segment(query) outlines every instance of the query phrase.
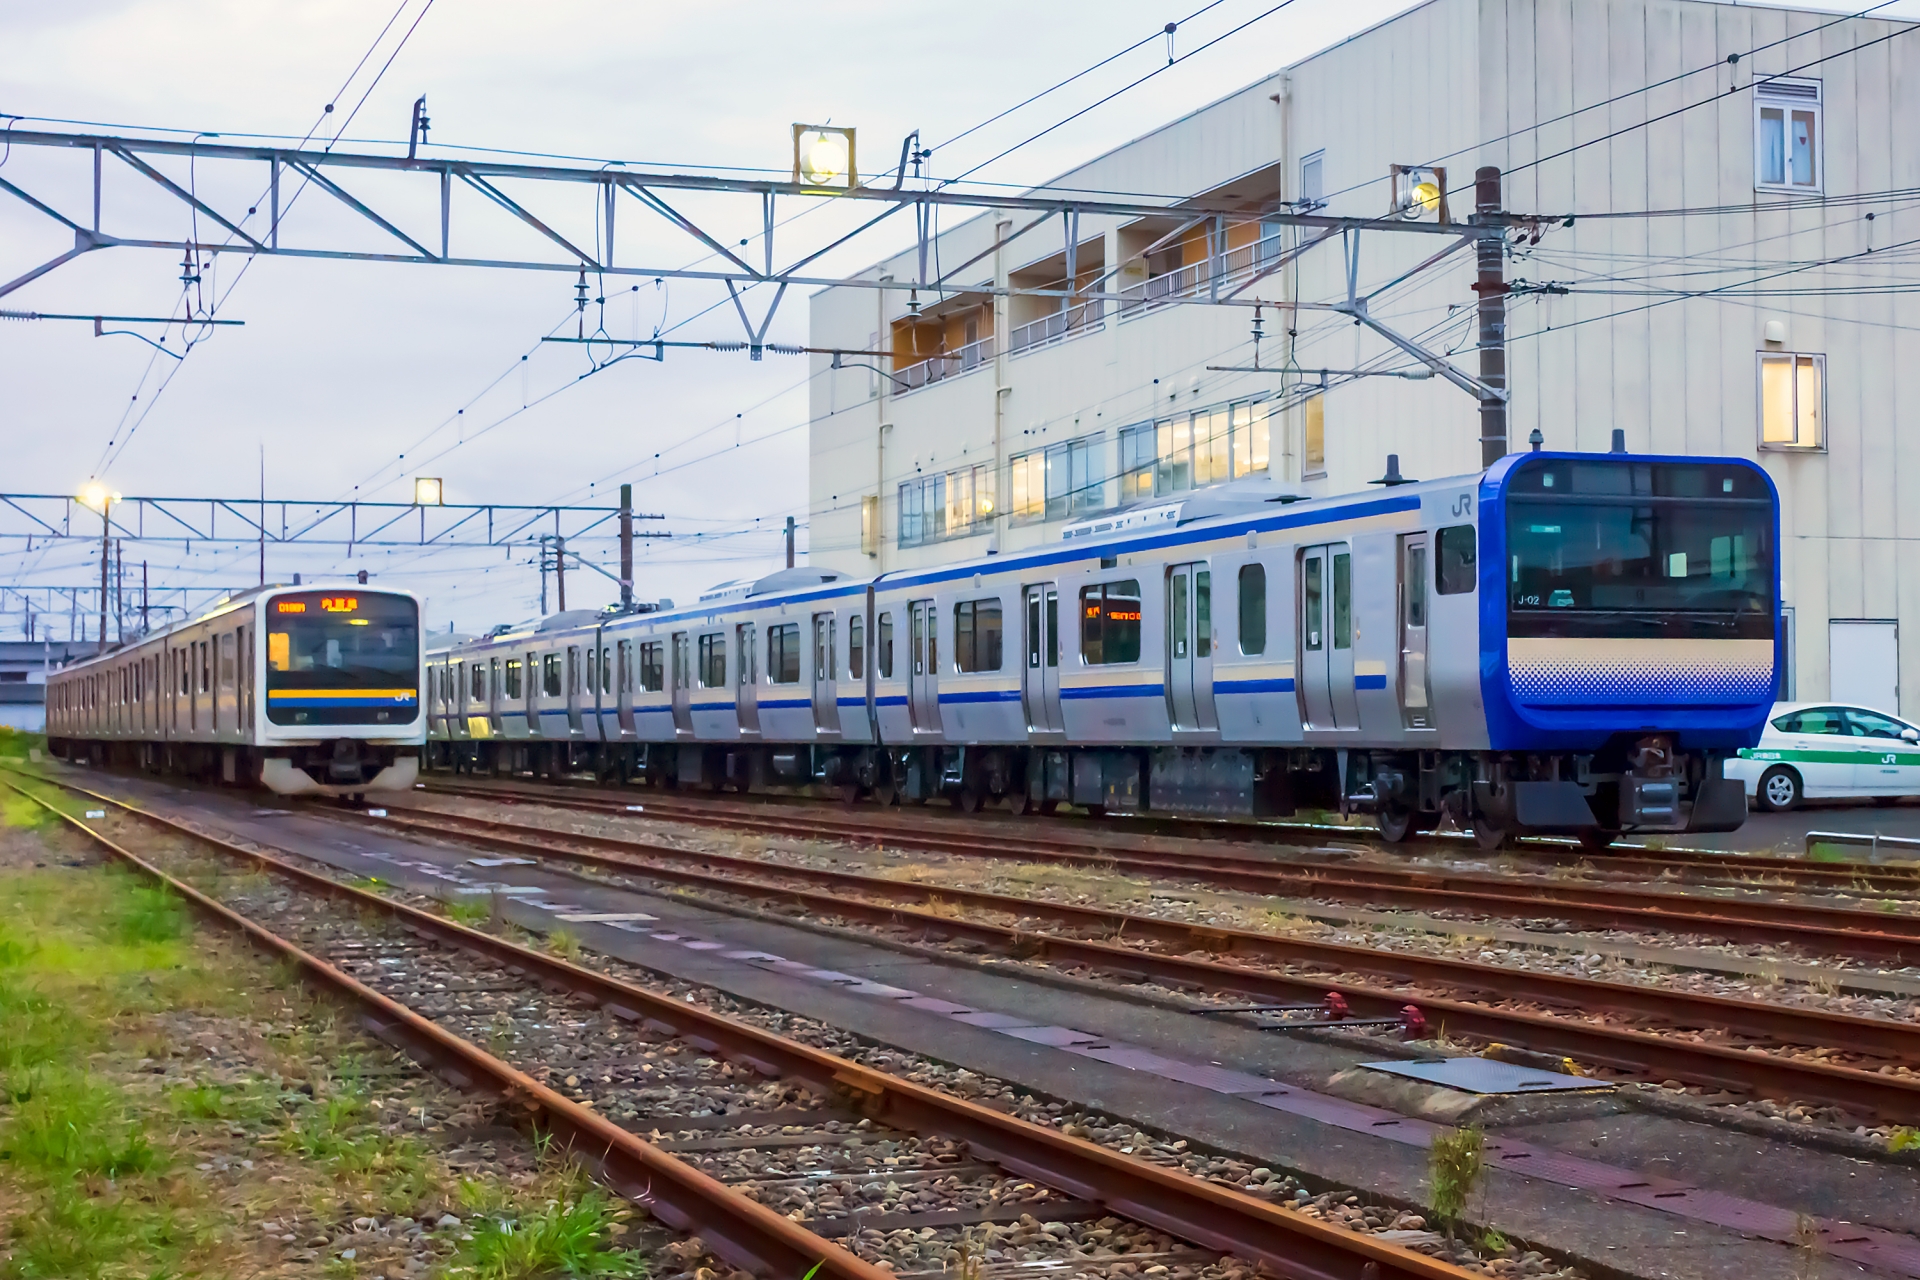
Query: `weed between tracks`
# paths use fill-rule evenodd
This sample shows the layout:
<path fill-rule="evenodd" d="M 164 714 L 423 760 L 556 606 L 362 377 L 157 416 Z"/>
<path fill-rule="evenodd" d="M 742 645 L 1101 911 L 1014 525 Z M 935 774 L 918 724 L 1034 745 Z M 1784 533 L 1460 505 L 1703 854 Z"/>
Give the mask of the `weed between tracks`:
<path fill-rule="evenodd" d="M 414 1280 L 430 1277 L 518 1280 L 547 1275 L 638 1276 L 646 1269 L 639 1252 L 609 1247 L 629 1232 L 626 1210 L 570 1168 L 539 1161 L 523 1142 L 490 1126 L 483 1108 L 439 1088 L 294 986 L 291 973 L 213 935 L 197 934 L 179 900 L 117 870 L 88 864 L 77 838 L 49 827 L 43 810 L 11 796 L 0 809 L 0 1140 L 0 1280 L 319 1275 Z"/>

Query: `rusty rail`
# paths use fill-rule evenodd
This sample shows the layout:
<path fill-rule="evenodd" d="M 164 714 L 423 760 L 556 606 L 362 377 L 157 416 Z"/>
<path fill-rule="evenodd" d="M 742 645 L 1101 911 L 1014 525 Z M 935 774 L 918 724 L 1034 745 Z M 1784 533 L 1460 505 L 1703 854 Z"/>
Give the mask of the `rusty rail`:
<path fill-rule="evenodd" d="M 849 1060 L 344 884 L 123 801 L 57 780 L 41 779 L 113 806 L 316 890 L 396 917 L 417 934 L 488 956 L 605 1007 L 608 1011 L 774 1076 L 797 1078 L 828 1094 L 853 1095 L 867 1116 L 906 1130 L 960 1140 L 985 1159 L 1188 1241 L 1257 1262 L 1288 1280 L 1465 1280 L 1472 1273 L 1395 1245 L 1318 1222 L 1246 1194 L 1191 1177 L 857 1064 Z M 883 1280 L 886 1274 L 841 1251 L 855 1270 L 832 1272 L 856 1280 Z M 619 1137 L 642 1148 L 647 1144 L 581 1108 L 574 1108 Z M 813 1240 L 803 1229 L 721 1187 L 721 1194 L 768 1215 Z M 802 1277 L 811 1260 L 787 1271 L 782 1280 Z M 562 1096 L 545 1091 L 555 1105 L 574 1107 Z M 524 1076 L 529 1090 L 544 1088 Z"/>
<path fill-rule="evenodd" d="M 1766 1039 L 1879 1053 L 1911 1063 L 1920 1062 L 1920 1028 L 1883 1020 L 1395 953 L 942 886 L 916 884 L 851 873 L 768 863 L 642 841 L 557 831 L 437 812 L 432 823 L 397 817 L 361 820 L 416 836 L 480 840 L 497 850 L 568 860 L 874 922 L 914 924 L 934 935 L 976 940 L 1013 955 L 1041 956 L 1108 972 L 1280 1000 L 1316 999 L 1338 991 L 1359 1016 L 1393 1015 L 1413 999 L 1403 992 L 1351 983 L 1293 977 L 1227 963 L 917 911 L 897 904 L 933 900 L 1021 917 L 1036 917 L 1110 938 L 1128 937 L 1228 955 L 1445 984 L 1494 998 L 1531 999 L 1580 1010 L 1605 1010 L 1682 1026 L 1712 1026 Z M 1462 1000 L 1418 997 L 1419 1008 L 1449 1034 L 1513 1044 L 1610 1068 L 1738 1092 L 1823 1103 L 1905 1121 L 1920 1116 L 1920 1079 L 1688 1041 L 1643 1031 L 1492 1008 Z M 813 892 L 754 877 L 783 876 L 842 892 Z M 887 905 L 865 902 L 844 891 L 890 898 Z M 679 864 L 726 869 L 725 876 Z"/>
<path fill-rule="evenodd" d="M 1371 866 L 1351 873 L 1324 869 L 1289 869 L 1259 858 L 1162 850 L 1146 852 L 1002 836 L 995 833 L 954 834 L 806 816 L 707 815 L 656 803 L 645 810 L 652 816 L 780 835 L 879 842 L 959 856 L 1039 861 L 1124 870 L 1155 877 L 1192 879 L 1240 891 L 1337 900 L 1376 906 L 1457 910 L 1501 918 L 1555 917 L 1582 926 L 1714 935 L 1732 942 L 1802 946 L 1819 953 L 1853 956 L 1901 966 L 1920 958 L 1920 917 L 1824 906 L 1724 898 L 1689 898 L 1676 893 L 1592 885 L 1560 885 L 1487 875 L 1439 875 Z M 578 802 L 536 794 L 526 798 L 564 806 Z M 442 790 L 448 794 L 486 795 L 488 788 Z"/>

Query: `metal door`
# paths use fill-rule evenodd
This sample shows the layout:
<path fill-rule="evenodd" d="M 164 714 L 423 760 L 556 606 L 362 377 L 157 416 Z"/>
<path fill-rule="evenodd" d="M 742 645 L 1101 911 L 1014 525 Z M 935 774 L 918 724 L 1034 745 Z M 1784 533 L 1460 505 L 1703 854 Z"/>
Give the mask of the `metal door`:
<path fill-rule="evenodd" d="M 755 624 L 748 623 L 736 625 L 737 666 L 736 679 L 736 703 L 739 727 L 742 733 L 757 735 L 760 730 L 757 706 L 757 689 L 759 670 Z"/>
<path fill-rule="evenodd" d="M 1026 660 L 1023 677 L 1023 701 L 1028 729 L 1031 734 L 1058 734 L 1063 732 L 1059 688 L 1059 661 L 1058 590 L 1052 583 L 1027 586 L 1024 590 L 1024 628 Z"/>
<path fill-rule="evenodd" d="M 1354 684 L 1353 637 L 1352 554 L 1345 543 L 1308 547 L 1300 552 L 1299 663 L 1297 683 L 1305 725 L 1318 730 L 1359 728 Z"/>
<path fill-rule="evenodd" d="M 920 734 L 940 734 L 942 729 L 938 699 L 938 615 L 935 600 L 922 600 L 909 603 L 911 662 L 909 684 L 909 711 L 914 732 Z"/>
<path fill-rule="evenodd" d="M 567 646 L 565 654 L 564 688 L 569 732 L 577 737 L 583 733 L 582 712 L 582 649 L 578 646 Z M 592 650 L 588 650 L 588 660 L 591 660 Z"/>
<path fill-rule="evenodd" d="M 503 735 L 502 659 L 492 657 L 489 661 L 488 679 L 486 691 L 488 715 L 492 734 L 496 738 Z"/>
<path fill-rule="evenodd" d="M 623 736 L 632 735 L 636 731 L 633 706 L 636 681 L 635 660 L 635 642 L 628 640 L 616 641 L 615 652 L 617 691 L 617 715 L 619 730 Z"/>
<path fill-rule="evenodd" d="M 1401 706 L 1405 725 L 1411 728 L 1430 728 L 1434 726 L 1428 679 L 1428 535 L 1421 533 L 1401 536 L 1399 558 L 1399 642 L 1400 658 L 1399 681 Z"/>
<path fill-rule="evenodd" d="M 1170 566 L 1166 578 L 1166 685 L 1170 722 L 1176 731 L 1209 731 L 1217 729 L 1211 677 L 1213 637 L 1212 632 L 1210 571 L 1203 562 Z"/>
<path fill-rule="evenodd" d="M 692 666 L 690 635 L 684 631 L 671 636 L 671 671 L 672 711 L 677 737 L 687 738 L 692 736 L 691 701 Z"/>
<path fill-rule="evenodd" d="M 837 650 L 836 615 L 822 612 L 813 617 L 813 640 L 812 703 L 817 733 L 837 736 L 841 731 L 837 699 Z"/>

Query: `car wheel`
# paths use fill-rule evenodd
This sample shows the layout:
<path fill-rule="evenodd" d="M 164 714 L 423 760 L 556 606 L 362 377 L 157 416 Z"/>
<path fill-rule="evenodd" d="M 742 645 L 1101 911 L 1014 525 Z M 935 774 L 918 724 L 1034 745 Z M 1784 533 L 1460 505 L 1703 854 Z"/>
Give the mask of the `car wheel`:
<path fill-rule="evenodd" d="M 1757 797 L 1762 808 L 1770 812 L 1784 812 L 1798 807 L 1803 797 L 1803 787 L 1801 777 L 1794 770 L 1785 766 L 1775 766 L 1762 775 L 1757 787 Z"/>

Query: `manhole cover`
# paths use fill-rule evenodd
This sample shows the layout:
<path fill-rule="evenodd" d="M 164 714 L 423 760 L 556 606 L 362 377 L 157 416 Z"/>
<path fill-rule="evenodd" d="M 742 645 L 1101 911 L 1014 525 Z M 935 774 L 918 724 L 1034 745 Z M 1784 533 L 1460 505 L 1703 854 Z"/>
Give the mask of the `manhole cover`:
<path fill-rule="evenodd" d="M 1483 1094 L 1522 1094 L 1567 1091 L 1610 1091 L 1612 1086 L 1600 1081 L 1476 1057 L 1460 1057 L 1435 1061 L 1391 1061 L 1362 1063 L 1365 1068 L 1469 1092 Z"/>

